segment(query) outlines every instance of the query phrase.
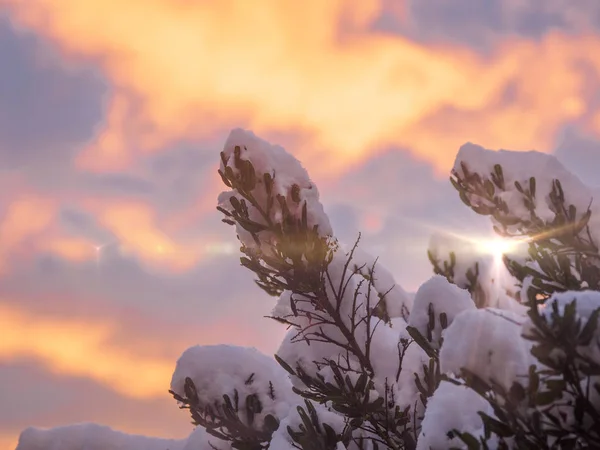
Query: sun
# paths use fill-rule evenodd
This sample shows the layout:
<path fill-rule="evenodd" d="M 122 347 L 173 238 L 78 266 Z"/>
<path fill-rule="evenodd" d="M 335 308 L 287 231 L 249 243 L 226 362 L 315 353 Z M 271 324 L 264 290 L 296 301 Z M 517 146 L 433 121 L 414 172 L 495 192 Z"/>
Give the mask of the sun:
<path fill-rule="evenodd" d="M 497 237 L 498 238 L 486 239 L 477 239 L 473 242 L 476 247 L 478 252 L 488 255 L 493 256 L 495 261 L 502 260 L 503 255 L 515 252 L 521 243 L 521 241 L 517 240 L 502 239 Z"/>

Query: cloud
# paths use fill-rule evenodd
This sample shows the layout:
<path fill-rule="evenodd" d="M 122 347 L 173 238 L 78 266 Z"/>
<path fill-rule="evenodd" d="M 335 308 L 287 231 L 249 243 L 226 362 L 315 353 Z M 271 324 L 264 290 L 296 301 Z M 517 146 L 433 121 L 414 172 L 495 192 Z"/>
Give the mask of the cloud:
<path fill-rule="evenodd" d="M 67 163 L 77 152 L 79 144 L 88 140 L 96 123 L 102 117 L 102 99 L 106 89 L 97 74 L 82 65 L 68 70 L 40 40 L 16 31 L 7 18 L 0 16 L 0 52 L 3 68 L 0 75 L 0 154 L 4 169 L 36 170 L 38 175 L 49 167 Z"/>
<path fill-rule="evenodd" d="M 132 395 L 151 396 L 163 391 L 175 360 L 189 345 L 225 342 L 256 346 L 268 352 L 274 351 L 283 332 L 278 324 L 265 323 L 256 331 L 253 324 L 269 313 L 274 303 L 255 286 L 249 273 L 239 265 L 234 232 L 221 222 L 214 208 L 216 193 L 204 199 L 200 192 L 206 185 L 204 172 L 212 167 L 189 151 L 175 151 L 170 154 L 149 157 L 146 163 L 157 171 L 147 170 L 138 180 L 145 180 L 146 191 L 128 194 L 95 186 L 72 184 L 68 190 L 65 183 L 57 190 L 37 191 L 20 180 L 1 179 L 0 185 L 7 184 L 7 189 L 0 189 L 0 262 L 4 263 L 0 286 L 3 326 L 9 338 L 0 347 L 0 361 L 16 361 L 24 357 L 34 358 L 56 373 L 89 377 L 124 394 L 131 379 L 121 373 L 130 373 L 137 366 L 146 368 L 149 379 L 136 385 L 139 390 Z M 187 187 L 177 198 L 177 185 Z M 86 180 L 74 173 L 73 179 Z M 208 205 L 212 213 L 205 218 Z"/>
<path fill-rule="evenodd" d="M 17 447 L 18 441 L 18 433 L 4 433 L 0 434 L 0 446 L 3 448 L 12 449 Z"/>
<path fill-rule="evenodd" d="M 132 250 L 144 260 L 153 263 L 167 263 L 175 269 L 187 269 L 194 265 L 198 257 L 198 249 L 189 244 L 179 244 L 156 226 L 156 212 L 147 204 L 131 202 L 117 202 L 114 201 L 92 206 L 92 208 L 101 225 L 113 232 L 118 240 L 127 248 Z M 130 231 L 136 229 L 135 234 Z"/>
<path fill-rule="evenodd" d="M 173 357 L 177 357 L 183 346 L 211 338 L 207 334 L 214 324 L 229 323 L 223 333 L 217 333 L 220 338 L 233 342 L 243 341 L 270 350 L 275 343 L 268 337 L 279 329 L 278 325 L 266 323 L 251 337 L 243 338 L 244 330 L 252 329 L 254 323 L 269 312 L 274 302 L 253 284 L 251 273 L 240 266 L 236 255 L 209 258 L 188 272 L 177 274 L 162 271 L 148 271 L 136 260 L 118 253 L 117 248 L 109 247 L 100 261 L 75 262 L 48 255 L 38 257 L 37 262 L 14 270 L 4 278 L 0 290 L 0 296 L 7 304 L 45 314 L 62 315 L 86 322 L 95 318 L 104 318 L 118 325 L 115 331 L 121 339 L 134 338 L 137 332 L 147 337 L 149 329 L 158 329 L 164 325 L 164 332 L 173 334 L 172 338 L 164 341 L 175 343 Z M 256 320 L 246 321 L 248 313 Z"/>
<path fill-rule="evenodd" d="M 146 199 L 155 194 L 156 188 L 154 183 L 143 177 L 125 173 L 86 173 L 79 176 L 73 172 L 72 183 L 78 186 L 87 193 L 91 195 L 94 194 L 104 196 L 115 197 L 119 196 L 132 197 L 138 199 Z"/>
<path fill-rule="evenodd" d="M 381 263 L 394 274 L 398 283 L 410 291 L 416 291 L 420 284 L 433 274 L 427 256 L 430 236 L 435 233 L 458 232 L 486 235 L 490 232 L 489 220 L 474 213 L 463 204 L 447 178 L 441 180 L 427 163 L 416 160 L 400 149 L 390 148 L 343 176 L 323 194 L 326 210 L 330 215 L 335 229 L 347 244 L 355 241 L 359 230 L 361 231 L 361 247 L 380 258 Z"/>
<path fill-rule="evenodd" d="M 49 372 L 66 376 L 86 377 L 124 396 L 134 398 L 154 398 L 162 396 L 169 384 L 175 361 L 185 348 L 198 343 L 205 344 L 228 343 L 240 345 L 257 345 L 265 350 L 271 347 L 273 351 L 275 343 L 268 341 L 273 337 L 282 338 L 283 329 L 279 333 L 271 326 L 249 338 L 255 327 L 245 321 L 238 312 L 229 314 L 217 304 L 218 312 L 208 313 L 210 318 L 202 318 L 202 313 L 209 305 L 202 307 L 201 302 L 196 303 L 195 312 L 199 319 L 194 320 L 177 311 L 162 318 L 143 313 L 143 303 L 119 308 L 105 304 L 100 308 L 89 308 L 75 307 L 70 314 L 65 312 L 66 301 L 62 299 L 63 305 L 53 306 L 54 311 L 39 312 L 32 308 L 23 308 L 32 301 L 18 302 L 14 300 L 0 302 L 0 324 L 3 330 L 3 338 L 0 344 L 0 362 L 16 363 L 24 358 L 39 361 Z M 254 320 L 260 320 L 260 307 L 253 312 Z M 247 304 L 239 307 L 247 316 L 250 312 Z M 79 297 L 70 299 L 70 304 L 86 301 Z M 49 301 L 57 294 L 50 292 L 43 299 Z M 118 317 L 119 312 L 125 315 L 122 319 Z M 96 315 L 89 314 L 95 310 Z M 156 335 L 160 331 L 164 334 Z"/>
<path fill-rule="evenodd" d="M 30 239 L 40 234 L 43 230 L 49 226 L 53 218 L 54 208 L 54 202 L 46 198 L 34 195 L 16 195 L 6 207 L 2 219 L 0 226 L 0 272 L 8 270 L 7 264 L 9 256 L 15 253 L 19 250 L 31 253 L 31 246 L 27 245 Z"/>
<path fill-rule="evenodd" d="M 426 16 L 442 4 L 426 0 L 417 12 L 391 0 L 311 0 L 301 3 L 168 0 L 27 0 L 0 0 L 8 19 L 0 20 L 0 52 L 4 69 L 0 77 L 0 122 L 0 326 L 9 338 L 0 341 L 0 386 L 17 386 L 5 398 L 18 405 L 10 425 L 0 430 L 0 440 L 26 425 L 48 426 L 83 420 L 104 422 L 128 431 L 169 435 L 168 427 L 175 423 L 162 400 L 177 356 L 190 345 L 223 342 L 255 346 L 268 353 L 274 351 L 285 329 L 264 318 L 274 303 L 253 284 L 251 274 L 239 265 L 234 231 L 222 224 L 215 210 L 216 197 L 223 187 L 216 173 L 218 154 L 229 128 L 242 125 L 295 153 L 317 182 L 337 233 L 349 243 L 363 230 L 363 247 L 380 257 L 404 287 L 412 291 L 431 274 L 425 251 L 430 234 L 440 228 L 484 231 L 487 224 L 462 205 L 446 178 L 458 146 L 468 140 L 493 148 L 553 151 L 566 123 L 582 133 L 566 137 L 556 153 L 585 176 L 592 177 L 600 122 L 600 63 L 590 55 L 600 54 L 600 38 L 590 28 L 578 36 L 546 26 L 539 33 L 526 23 L 536 12 L 507 1 L 500 26 L 478 8 L 460 17 Z M 438 38 L 463 30 L 466 37 L 440 44 Z M 433 35 L 418 35 L 411 32 L 414 21 Z M 487 44 L 486 53 L 471 44 L 479 38 Z M 0 424 L 11 411 L 1 405 Z M 543 20 L 561 11 L 556 8 L 543 13 Z M 176 422 L 188 425 L 183 413 Z"/>
<path fill-rule="evenodd" d="M 132 398 L 120 395 L 90 379 L 54 374 L 47 371 L 41 366 L 28 360 L 9 365 L 0 363 L 0 395 L 3 400 L 3 406 L 0 410 L 0 445 L 4 442 L 2 438 L 14 445 L 0 448 L 15 448 L 18 434 L 27 426 L 50 427 L 85 422 L 94 422 L 103 424 L 132 433 L 179 438 L 184 437 L 192 430 L 187 412 L 178 409 L 176 403 L 168 393 L 166 385 L 160 398 L 152 399 Z"/>
<path fill-rule="evenodd" d="M 557 157 L 566 168 L 579 176 L 582 181 L 592 186 L 596 186 L 600 185 L 598 178 L 598 168 L 600 168 L 600 139 L 595 139 L 581 132 L 567 129 L 563 135 L 560 143 L 557 148 L 555 153 Z"/>
<path fill-rule="evenodd" d="M 550 0 L 542 2 L 532 2 L 520 0 L 489 0 L 481 2 L 469 0 L 455 0 L 451 2 L 440 0 L 408 0 L 405 9 L 405 18 L 402 28 L 413 38 L 426 41 L 437 40 L 449 40 L 473 46 L 483 51 L 489 50 L 496 43 L 508 35 L 518 35 L 523 37 L 539 39 L 548 33 L 558 30 L 574 33 L 588 32 L 600 29 L 600 4 L 593 0 L 585 0 L 574 2 L 567 0 Z"/>
<path fill-rule="evenodd" d="M 35 358 L 42 361 L 52 371 L 56 373 L 92 378 L 124 395 L 139 398 L 155 397 L 162 394 L 169 382 L 173 367 L 172 361 L 156 358 L 148 358 L 140 357 L 120 346 L 111 346 L 106 343 L 114 331 L 112 324 L 98 321 L 94 322 L 82 322 L 67 318 L 44 318 L 15 308 L 1 305 L 0 324 L 3 330 L 3 338 L 0 347 L 0 359 L 6 362 L 25 357 Z"/>
<path fill-rule="evenodd" d="M 379 1 L 308 1 L 291 8 L 274 1 L 244 6 L 232 1 L 214 2 L 129 1 L 126 6 L 111 1 L 35 0 L 26 3 L 2 0 L 17 22 L 54 41 L 67 57 L 95 58 L 113 85 L 105 123 L 94 142 L 78 157 L 79 168 L 100 171 L 126 168 L 138 157 L 179 139 L 211 139 L 216 130 L 242 124 L 262 134 L 290 129 L 307 136 L 297 153 L 315 173 L 325 166 L 331 175 L 363 162 L 376 149 L 392 145 L 404 147 L 442 172 L 448 170 L 458 146 L 468 140 L 494 147 L 551 151 L 557 129 L 564 121 L 581 119 L 587 107 L 579 61 L 586 61 L 598 71 L 600 64 L 589 56 L 600 52 L 600 39 L 593 34 L 577 37 L 553 31 L 536 42 L 513 37 L 500 41 L 486 58 L 469 49 L 448 45 L 419 44 L 404 37 L 369 32 L 371 25 L 382 11 Z M 511 101 L 502 101 L 507 87 L 514 86 L 515 94 Z M 311 33 L 306 33 L 305 23 L 311 23 Z"/>
<path fill-rule="evenodd" d="M 82 262 L 96 260 L 101 247 L 115 244 L 149 266 L 179 272 L 191 269 L 201 259 L 209 257 L 223 241 L 224 227 L 219 223 L 215 208 L 217 194 L 222 188 L 216 172 L 217 155 L 213 164 L 209 163 L 209 153 L 180 146 L 170 152 L 145 158 L 133 173 L 88 174 L 65 169 L 45 171 L 45 182 L 37 179 L 32 183 L 25 174 L 8 175 L 0 180 L 0 270 L 10 270 L 5 262 L 9 259 L 14 263 L 31 260 L 39 251 Z"/>

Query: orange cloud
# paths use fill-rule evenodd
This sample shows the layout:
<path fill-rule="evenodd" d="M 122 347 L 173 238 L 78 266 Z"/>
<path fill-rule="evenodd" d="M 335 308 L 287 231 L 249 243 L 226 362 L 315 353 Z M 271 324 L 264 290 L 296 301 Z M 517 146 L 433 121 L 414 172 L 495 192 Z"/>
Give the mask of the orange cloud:
<path fill-rule="evenodd" d="M 284 130 L 301 130 L 312 136 L 298 153 L 312 171 L 339 171 L 361 162 L 376 148 L 389 145 L 405 147 L 446 174 L 460 144 L 469 139 L 490 147 L 551 150 L 557 128 L 566 121 L 582 117 L 588 106 L 582 71 L 577 64 L 583 60 L 600 71 L 600 59 L 589 56 L 600 54 L 600 39 L 596 36 L 572 36 L 553 33 L 536 43 L 512 37 L 499 46 L 492 57 L 484 58 L 459 47 L 417 44 L 403 37 L 368 33 L 367 27 L 382 8 L 379 0 L 309 0 L 299 3 L 264 0 L 255 3 L 232 0 L 194 2 L 166 0 L 131 0 L 125 3 L 114 0 L 0 0 L 11 11 L 14 20 L 57 42 L 64 54 L 97 58 L 115 87 L 107 118 L 94 143 L 80 155 L 79 166 L 93 171 L 129 165 L 138 152 L 154 151 L 177 138 L 205 138 L 221 127 L 244 124 L 262 134 Z M 501 100 L 510 85 L 513 89 L 511 102 Z"/>
<path fill-rule="evenodd" d="M 83 165 L 89 165 L 94 167 L 98 170 L 109 170 L 122 169 L 128 166 L 131 162 L 131 155 L 128 151 L 128 147 L 126 139 L 127 130 L 123 127 L 130 117 L 128 105 L 124 98 L 118 96 L 111 99 L 107 107 L 107 122 L 104 130 L 99 136 L 94 144 L 93 149 L 85 152 L 82 161 Z"/>
<path fill-rule="evenodd" d="M 115 235 L 122 250 L 135 253 L 148 263 L 168 267 L 174 270 L 186 270 L 192 267 L 203 255 L 202 251 L 207 242 L 180 242 L 170 236 L 163 231 L 156 213 L 150 205 L 140 202 L 113 200 L 109 202 L 99 202 L 92 200 L 83 200 L 82 202 L 94 215 L 103 226 Z M 106 245 L 111 243 L 99 243 L 96 245 Z"/>
<path fill-rule="evenodd" d="M 52 200 L 39 196 L 31 194 L 24 194 L 9 201 L 8 205 L 0 223 L 0 272 L 4 272 L 7 268 L 6 264 L 9 256 L 14 256 L 15 249 L 41 233 L 50 226 L 53 220 L 56 206 Z"/>
<path fill-rule="evenodd" d="M 95 250 L 93 244 L 84 239 L 63 235 L 56 223 L 56 215 L 59 202 L 57 198 L 34 192 L 16 183 L 10 189 L 14 198 L 3 196 L 1 200 L 6 206 L 0 217 L 0 273 L 5 272 L 9 269 L 8 261 L 28 259 L 34 256 L 40 251 L 48 252 L 66 259 L 81 262 L 95 258 Z M 20 192 L 17 196 L 14 192 Z"/>
<path fill-rule="evenodd" d="M 0 225 L 0 243 L 5 246 L 18 244 L 31 235 L 43 231 L 52 221 L 55 209 L 53 202 L 45 198 L 27 195 L 16 199 L 9 204 L 4 217 Z"/>
<path fill-rule="evenodd" d="M 361 229 L 363 229 L 368 233 L 377 233 L 382 229 L 384 221 L 383 214 L 379 211 L 372 210 L 368 210 L 364 212 L 361 218 Z"/>
<path fill-rule="evenodd" d="M 22 357 L 33 357 L 44 362 L 55 373 L 89 377 L 127 396 L 143 398 L 163 395 L 173 370 L 173 361 L 147 358 L 137 358 L 121 346 L 109 346 L 105 344 L 115 331 L 114 326 L 107 322 L 85 323 L 66 318 L 47 318 L 39 316 L 32 316 L 23 311 L 0 304 L 0 327 L 3 331 L 3 337 L 0 343 L 0 359 L 9 362 Z"/>
<path fill-rule="evenodd" d="M 8 259 L 28 259 L 40 251 L 48 252 L 69 260 L 79 262 L 94 259 L 97 255 L 94 243 L 82 238 L 69 236 L 60 231 L 56 221 L 57 209 L 59 205 L 59 199 L 26 190 L 12 199 L 3 199 L 8 203 L 0 221 L 0 272 L 8 269 L 7 263 Z M 130 235 L 134 234 L 132 230 L 128 230 Z"/>
<path fill-rule="evenodd" d="M 190 269 L 199 261 L 210 254 L 231 252 L 219 239 L 206 233 L 197 238 L 182 237 L 177 234 L 182 228 L 189 227 L 191 222 L 198 219 L 209 210 L 213 210 L 216 199 L 216 180 L 210 179 L 210 188 L 212 194 L 209 200 L 205 195 L 191 209 L 172 213 L 164 225 L 150 203 L 109 199 L 102 201 L 85 198 L 75 193 L 54 197 L 35 192 L 23 187 L 11 188 L 13 199 L 1 195 L 0 202 L 6 202 L 6 207 L 0 213 L 0 273 L 9 270 L 8 260 L 28 260 L 41 252 L 46 252 L 74 262 L 81 262 L 99 259 L 104 246 L 116 244 L 121 251 L 134 253 L 146 264 L 174 271 L 184 271 Z M 82 207 L 92 214 L 104 228 L 116 236 L 118 242 L 94 242 L 90 239 L 71 235 L 62 230 L 57 221 L 57 213 L 62 201 L 68 201 Z"/>
<path fill-rule="evenodd" d="M 209 214 L 214 214 L 216 210 L 218 195 L 226 188 L 217 172 L 217 167 L 215 163 L 215 169 L 204 178 L 202 187 L 198 190 L 202 193 L 198 198 L 196 198 L 192 205 L 184 210 L 175 212 L 165 219 L 165 228 L 175 232 L 193 226 Z"/>
<path fill-rule="evenodd" d="M 18 440 L 18 436 L 13 434 L 9 434 L 8 433 L 4 434 L 0 434 L 0 448 L 5 449 L 15 449 L 17 446 Z"/>
<path fill-rule="evenodd" d="M 144 399 L 165 397 L 178 354 L 166 355 L 161 352 L 152 352 L 154 336 L 147 336 L 142 347 L 139 339 L 130 345 L 123 338 L 123 332 L 116 323 L 106 318 L 96 318 L 92 320 L 84 320 L 72 317 L 33 315 L 29 312 L 0 302 L 0 328 L 2 332 L 0 343 L 0 362 L 10 363 L 22 358 L 34 358 L 42 363 L 52 372 L 63 375 L 86 377 L 106 386 L 127 397 Z M 225 327 L 218 323 L 203 326 L 195 336 L 198 341 L 183 343 L 177 351 L 182 353 L 185 345 L 193 345 L 199 342 L 203 344 L 212 344 L 235 341 L 241 344 L 247 340 L 244 336 L 248 330 L 241 329 L 239 334 L 231 334 L 231 324 Z M 238 324 L 232 324 L 238 329 Z"/>
<path fill-rule="evenodd" d="M 69 261 L 80 262 L 88 261 L 95 258 L 97 250 L 91 242 L 85 239 L 66 237 L 53 237 L 40 240 L 37 249 L 51 253 Z"/>

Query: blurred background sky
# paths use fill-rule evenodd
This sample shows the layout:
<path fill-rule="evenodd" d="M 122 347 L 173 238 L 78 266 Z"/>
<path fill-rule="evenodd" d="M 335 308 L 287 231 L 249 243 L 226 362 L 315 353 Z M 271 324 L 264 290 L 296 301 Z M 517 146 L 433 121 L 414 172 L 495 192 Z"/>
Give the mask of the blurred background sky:
<path fill-rule="evenodd" d="M 239 266 L 235 235 L 215 211 L 216 197 L 222 188 L 216 172 L 221 147 L 230 128 L 241 126 L 285 147 L 303 162 L 320 188 L 322 200 L 341 239 L 351 241 L 361 229 L 365 249 L 379 256 L 406 290 L 414 290 L 431 275 L 425 251 L 431 232 L 446 229 L 462 232 L 486 229 L 485 222 L 464 208 L 447 180 L 458 147 L 468 140 L 487 147 L 552 152 L 585 181 L 596 183 L 600 169 L 600 1 L 594 0 L 313 0 L 0 0 L 0 449 L 15 447 L 18 433 L 27 426 L 52 426 L 91 420 L 126 431 L 163 436 L 183 437 L 192 429 L 185 411 L 179 411 L 167 392 L 176 359 L 190 345 L 224 343 L 251 345 L 272 354 L 285 329 L 265 318 L 274 302 L 253 285 L 251 275 Z"/>

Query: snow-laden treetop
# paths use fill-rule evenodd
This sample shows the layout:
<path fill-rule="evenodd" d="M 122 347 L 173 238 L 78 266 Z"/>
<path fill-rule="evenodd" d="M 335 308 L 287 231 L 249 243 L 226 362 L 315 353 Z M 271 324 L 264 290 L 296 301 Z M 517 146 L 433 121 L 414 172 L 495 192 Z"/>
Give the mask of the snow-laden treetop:
<path fill-rule="evenodd" d="M 535 152 L 491 151 L 469 143 L 460 148 L 450 179 L 465 204 L 479 214 L 489 215 L 497 232 L 507 239 L 519 239 L 528 251 L 504 256 L 505 269 L 500 270 L 496 259 L 453 248 L 457 242 L 447 235 L 434 238 L 429 254 L 436 274 L 410 296 L 396 283 L 392 274 L 356 243 L 339 243 L 312 180 L 297 158 L 247 131 L 235 128 L 224 143 L 219 171 L 226 190 L 218 196 L 218 207 L 225 223 L 234 226 L 242 250 L 241 265 L 255 273 L 258 286 L 275 298 L 272 317 L 290 328 L 274 359 L 253 349 L 223 345 L 190 347 L 176 363 L 170 391 L 181 407 L 188 410 L 196 427 L 185 440 L 169 440 L 128 435 L 98 425 L 82 424 L 44 430 L 31 427 L 22 433 L 17 450 L 207 450 L 211 449 L 334 450 L 485 448 L 547 448 L 565 442 L 600 443 L 600 387 L 600 333 L 597 328 L 600 299 L 600 214 L 596 191 L 565 170 L 554 156 Z"/>

